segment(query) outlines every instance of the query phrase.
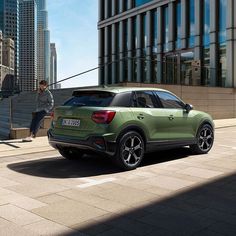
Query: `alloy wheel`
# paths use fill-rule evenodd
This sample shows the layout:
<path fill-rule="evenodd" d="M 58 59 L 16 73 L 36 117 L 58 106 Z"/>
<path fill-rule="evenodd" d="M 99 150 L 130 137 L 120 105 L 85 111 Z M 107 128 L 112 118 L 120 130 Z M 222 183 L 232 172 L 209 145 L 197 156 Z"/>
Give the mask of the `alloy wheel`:
<path fill-rule="evenodd" d="M 121 151 L 122 158 L 126 165 L 131 167 L 137 165 L 137 163 L 139 163 L 143 156 L 143 143 L 141 139 L 137 136 L 133 135 L 126 139 L 122 147 L 122 153 Z"/>
<path fill-rule="evenodd" d="M 198 143 L 199 147 L 202 151 L 206 152 L 210 150 L 213 144 L 214 137 L 213 132 L 211 128 L 207 126 L 206 126 L 204 127 L 203 127 L 199 134 Z"/>

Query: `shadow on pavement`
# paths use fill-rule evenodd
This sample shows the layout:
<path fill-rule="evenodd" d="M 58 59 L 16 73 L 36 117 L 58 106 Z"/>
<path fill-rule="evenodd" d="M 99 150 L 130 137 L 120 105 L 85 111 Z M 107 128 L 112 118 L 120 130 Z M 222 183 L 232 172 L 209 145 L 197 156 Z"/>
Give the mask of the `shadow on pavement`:
<path fill-rule="evenodd" d="M 72 161 L 67 160 L 59 156 L 55 158 L 46 158 L 39 160 L 29 161 L 18 163 L 13 164 L 9 164 L 7 167 L 12 170 L 18 172 L 29 175 L 50 178 L 68 178 L 89 177 L 117 173 L 122 171 L 112 162 L 110 158 L 99 156 L 85 156 L 84 158 Z M 144 159 L 141 166 L 144 166 L 156 164 L 173 160 L 184 158 L 190 155 L 189 149 L 185 148 L 181 148 L 181 149 L 165 151 L 157 152 L 151 154 L 147 154 Z"/>
<path fill-rule="evenodd" d="M 175 235 L 182 236 L 184 235 L 189 236 L 191 235 L 196 236 L 221 236 L 219 235 L 231 236 L 236 235 L 236 174 L 231 175 L 203 185 L 174 194 L 167 198 L 162 198 L 144 206 L 131 210 L 125 212 L 125 213 L 118 212 L 112 218 L 109 214 L 107 218 L 99 219 L 98 221 L 88 222 L 86 226 L 73 227 L 77 232 L 84 233 L 87 235 L 99 235 L 103 236 L 118 235 L 133 235 L 156 236 L 171 236 Z M 64 234 L 64 236 L 71 236 L 77 234 Z"/>

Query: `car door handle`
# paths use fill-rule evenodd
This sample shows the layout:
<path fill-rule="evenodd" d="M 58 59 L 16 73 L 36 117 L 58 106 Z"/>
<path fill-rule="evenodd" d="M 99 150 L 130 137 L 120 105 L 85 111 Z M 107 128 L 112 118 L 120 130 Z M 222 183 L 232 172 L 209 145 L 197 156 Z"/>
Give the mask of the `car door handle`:
<path fill-rule="evenodd" d="M 174 116 L 172 115 L 171 114 L 168 118 L 170 119 L 168 120 L 174 120 Z"/>
<path fill-rule="evenodd" d="M 140 114 L 136 117 L 140 120 L 144 119 L 144 115 L 142 114 Z"/>

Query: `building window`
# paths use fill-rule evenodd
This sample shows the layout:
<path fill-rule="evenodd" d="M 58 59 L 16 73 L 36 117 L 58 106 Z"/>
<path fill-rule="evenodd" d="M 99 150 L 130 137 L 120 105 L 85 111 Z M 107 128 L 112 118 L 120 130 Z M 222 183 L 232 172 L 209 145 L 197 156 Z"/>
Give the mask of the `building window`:
<path fill-rule="evenodd" d="M 128 75 L 128 32 L 129 34 L 128 29 L 128 22 L 126 19 L 124 22 L 124 51 L 123 55 L 124 59 L 123 61 L 124 65 L 124 81 L 127 81 Z"/>
<path fill-rule="evenodd" d="M 124 0 L 124 11 L 127 11 L 129 9 L 129 5 L 128 0 Z"/>
<path fill-rule="evenodd" d="M 180 0 L 178 0 L 177 2 L 176 0 L 175 11 L 175 34 L 176 40 L 175 45 L 177 49 L 181 48 L 181 4 Z"/>
<path fill-rule="evenodd" d="M 210 80 L 210 0 L 203 0 L 203 27 L 203 64 L 202 85 L 208 85 Z"/>
<path fill-rule="evenodd" d="M 205 47 L 209 47 L 210 43 L 210 0 L 204 0 L 204 10 L 203 15 L 204 13 L 203 21 L 204 19 L 203 26 L 203 44 Z"/>
<path fill-rule="evenodd" d="M 142 5 L 152 1 L 153 0 L 135 0 L 135 7 L 138 7 Z"/>
<path fill-rule="evenodd" d="M 141 33 L 142 38 L 141 42 L 142 48 L 142 56 L 141 54 L 142 60 L 141 58 L 142 64 L 142 73 L 141 78 L 143 78 L 143 82 L 142 80 L 143 83 L 146 79 L 147 65 L 147 60 L 146 62 L 147 56 L 147 19 L 146 14 L 143 14 L 141 18 L 142 19 L 141 22 L 142 22 L 141 25 L 142 35 Z"/>
<path fill-rule="evenodd" d="M 151 82 L 156 82 L 157 80 L 157 46 L 158 26 L 158 16 L 157 9 L 156 9 L 152 11 L 151 16 L 151 45 L 152 49 L 151 62 Z"/>
<path fill-rule="evenodd" d="M 152 16 L 151 25 L 152 23 L 151 28 L 152 30 L 151 31 L 152 51 L 153 53 L 157 53 L 157 34 L 158 30 L 157 19 L 157 10 L 152 11 L 152 15 L 151 13 Z"/>
<path fill-rule="evenodd" d="M 134 57 L 133 62 L 133 78 L 134 82 L 137 81 L 137 57 L 138 41 L 138 30 L 137 17 L 134 17 L 133 20 L 133 33 L 134 39 L 133 37 L 134 42 L 133 43 L 134 47 L 134 51 L 133 56 Z"/>
<path fill-rule="evenodd" d="M 163 10 L 163 24 L 164 28 L 163 33 L 164 49 L 165 52 L 168 51 L 169 34 L 169 10 L 168 5 L 164 7 Z"/>
<path fill-rule="evenodd" d="M 226 33 L 227 9 L 227 0 L 219 0 L 218 8 L 219 12 L 218 11 L 219 17 L 219 27 L 218 38 L 219 46 L 218 44 L 219 50 L 219 70 L 218 81 L 217 85 L 223 87 L 225 86 L 226 78 L 226 37 Z"/>
<path fill-rule="evenodd" d="M 188 47 L 190 48 L 194 47 L 195 43 L 194 41 L 195 37 L 194 39 L 195 33 L 195 0 L 190 0 L 188 1 L 187 2 L 187 10 L 188 16 L 187 14 L 188 31 Z"/>

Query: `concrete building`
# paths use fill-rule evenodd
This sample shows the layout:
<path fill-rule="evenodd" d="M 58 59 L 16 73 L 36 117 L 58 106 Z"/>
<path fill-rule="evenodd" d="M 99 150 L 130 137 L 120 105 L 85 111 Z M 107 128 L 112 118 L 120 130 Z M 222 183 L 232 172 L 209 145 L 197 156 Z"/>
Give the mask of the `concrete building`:
<path fill-rule="evenodd" d="M 35 0 L 22 0 L 20 3 L 20 69 L 19 73 L 20 83 L 20 87 L 21 91 L 31 91 L 36 89 L 38 85 L 37 76 L 37 5 Z"/>
<path fill-rule="evenodd" d="M 187 102 L 193 104 L 195 108 L 210 113 L 215 119 L 236 117 L 236 20 L 236 1 L 232 0 L 99 0 L 99 20 L 98 24 L 99 36 L 99 84 L 116 84 L 136 86 L 148 86 L 165 88 L 170 90 Z"/>
<path fill-rule="evenodd" d="M 0 30 L 0 91 L 8 92 L 13 90 L 14 86 L 14 66 L 15 56 L 14 58 L 15 53 L 14 42 L 12 39 L 8 38 L 3 38 L 2 32 Z"/>
<path fill-rule="evenodd" d="M 18 85 L 19 65 L 19 0 L 1 0 L 0 3 L 0 29 L 2 32 L 5 38 L 10 38 L 14 41 L 15 49 L 14 48 L 15 53 L 14 58 L 15 56 L 15 69 L 14 67 L 15 74 L 14 89 L 18 89 Z"/>
<path fill-rule="evenodd" d="M 53 85 L 49 87 L 52 89 L 56 89 L 57 87 L 57 85 L 55 84 L 57 81 L 57 54 L 56 47 L 55 43 L 51 43 L 50 46 L 50 77 L 49 84 L 53 84 Z"/>
<path fill-rule="evenodd" d="M 44 80 L 45 80 L 49 81 L 50 73 L 50 32 L 48 29 L 48 14 L 46 6 L 47 2 L 46 0 L 36 0 L 37 6 L 37 69 L 38 79 L 39 81 Z"/>

